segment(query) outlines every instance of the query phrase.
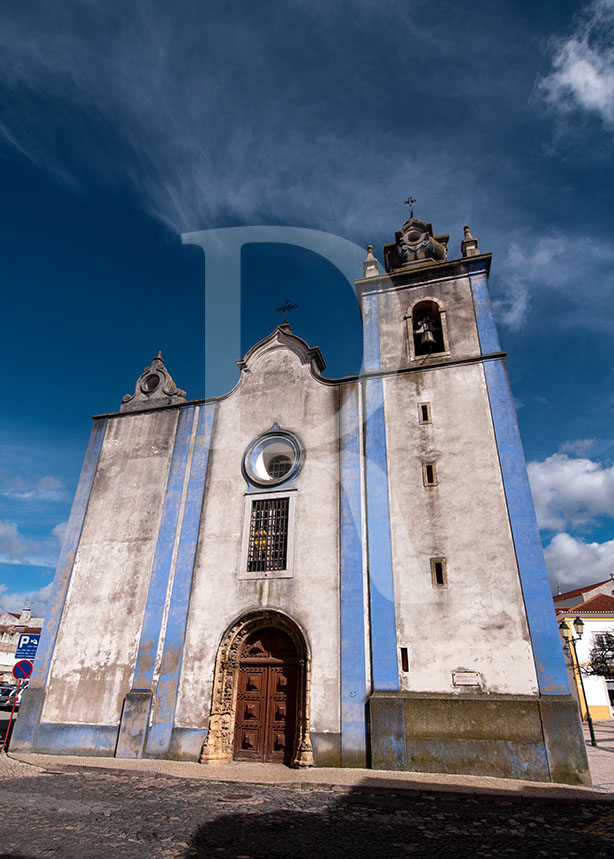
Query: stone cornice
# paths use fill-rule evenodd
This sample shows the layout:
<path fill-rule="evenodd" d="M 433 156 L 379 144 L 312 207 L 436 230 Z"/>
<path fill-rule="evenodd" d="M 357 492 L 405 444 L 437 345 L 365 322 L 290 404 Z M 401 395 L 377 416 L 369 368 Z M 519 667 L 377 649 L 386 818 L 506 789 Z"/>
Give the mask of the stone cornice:
<path fill-rule="evenodd" d="M 457 359 L 447 359 L 440 362 L 400 368 L 395 370 L 374 370 L 351 376 L 329 379 L 313 372 L 313 377 L 320 383 L 330 387 L 356 383 L 364 379 L 393 377 L 431 370 L 440 370 L 449 367 L 463 366 L 506 359 L 507 352 L 496 352 Z M 213 397 L 192 400 L 185 403 L 162 406 L 157 411 L 187 407 L 223 401 L 236 392 L 239 382 L 231 390 L 224 394 Z M 140 411 L 108 413 L 91 416 L 94 421 L 106 418 L 125 417 L 136 414 L 142 414 L 148 411 L 144 409 Z"/>
<path fill-rule="evenodd" d="M 382 292 L 407 287 L 415 287 L 430 284 L 435 281 L 456 279 L 462 277 L 483 273 L 489 276 L 492 257 L 491 252 L 474 256 L 438 262 L 428 261 L 408 265 L 401 269 L 392 272 L 355 280 L 356 289 L 359 295 L 375 292 Z"/>

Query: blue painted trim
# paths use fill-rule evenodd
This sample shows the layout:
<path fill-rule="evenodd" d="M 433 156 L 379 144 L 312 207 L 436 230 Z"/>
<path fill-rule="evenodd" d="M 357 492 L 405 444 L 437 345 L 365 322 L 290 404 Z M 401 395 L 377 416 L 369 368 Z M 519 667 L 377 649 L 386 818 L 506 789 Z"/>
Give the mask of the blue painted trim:
<path fill-rule="evenodd" d="M 408 769 L 407 760 L 407 749 L 405 719 L 405 700 L 401 697 L 381 697 L 376 694 L 372 696 L 369 702 L 371 745 L 371 765 L 373 769 L 403 771 Z"/>
<path fill-rule="evenodd" d="M 195 406 L 180 409 L 175 435 L 175 439 L 152 569 L 139 646 L 132 689 L 152 689 L 155 662 L 171 568 L 171 562 L 179 518 L 179 513 L 195 412 Z"/>
<path fill-rule="evenodd" d="M 412 738 L 407 739 L 408 754 L 407 769 L 411 771 L 451 773 L 459 775 L 473 775 L 546 782 L 550 781 L 546 750 L 543 742 L 492 739 L 486 740 L 451 737 L 447 738 L 428 737 Z"/>
<path fill-rule="evenodd" d="M 541 695 L 569 695 L 570 689 L 552 599 L 540 536 L 536 518 L 516 416 L 504 362 L 500 359 L 485 362 L 484 369 L 508 510 L 540 689 Z"/>
<path fill-rule="evenodd" d="M 200 526 L 208 462 L 216 404 L 212 403 L 200 407 L 177 558 L 163 651 L 160 677 L 157 688 L 154 721 L 150 729 L 147 742 L 147 755 L 153 757 L 167 756 L 171 745 L 172 733 L 183 654 L 183 649 L 191 589 L 194 563 Z"/>
<path fill-rule="evenodd" d="M 364 371 L 371 371 L 380 369 L 381 362 L 380 357 L 379 322 L 379 309 L 378 305 L 379 297 L 376 293 L 364 296 L 362 305 L 363 317 L 363 367 Z"/>
<path fill-rule="evenodd" d="M 340 427 L 341 448 L 340 453 L 340 619 L 341 641 L 341 766 L 366 766 L 366 729 L 365 706 L 367 695 L 365 639 L 365 614 L 363 580 L 361 508 L 361 470 L 359 424 L 359 387 L 354 385 L 341 388 Z"/>
<path fill-rule="evenodd" d="M 45 754 L 53 754 L 113 757 L 118 733 L 118 726 L 78 724 L 48 723 L 41 723 L 39 727 L 36 749 L 36 753 Z"/>
<path fill-rule="evenodd" d="M 396 618 L 395 614 L 388 484 L 383 382 L 381 378 L 365 379 L 365 405 L 366 411 L 365 432 L 366 485 L 367 534 L 368 538 L 370 621 L 372 657 L 372 675 L 374 691 L 398 690 L 399 685 L 397 651 Z"/>
<path fill-rule="evenodd" d="M 41 688 L 46 685 L 53 653 L 77 550 L 97 469 L 101 449 L 108 421 L 108 419 L 94 421 L 91 431 L 61 550 L 35 661 L 30 688 Z"/>
<path fill-rule="evenodd" d="M 172 731 L 172 736 L 169 755 L 172 760 L 190 761 L 197 762 L 199 761 L 201 751 L 208 733 L 207 729 L 175 727 Z"/>
<path fill-rule="evenodd" d="M 501 351 L 501 349 L 491 304 L 487 276 L 483 272 L 470 277 L 479 340 L 482 354 L 487 354 Z"/>

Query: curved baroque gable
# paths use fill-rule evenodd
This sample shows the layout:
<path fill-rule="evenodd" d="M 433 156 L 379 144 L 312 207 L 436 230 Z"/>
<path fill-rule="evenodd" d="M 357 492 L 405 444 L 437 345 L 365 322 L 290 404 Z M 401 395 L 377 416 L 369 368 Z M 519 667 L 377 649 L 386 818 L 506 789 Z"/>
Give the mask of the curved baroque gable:
<path fill-rule="evenodd" d="M 236 362 L 241 371 L 252 372 L 256 363 L 266 354 L 281 349 L 286 349 L 292 351 L 302 363 L 308 365 L 316 376 L 320 376 L 326 365 L 322 355 L 318 347 L 311 347 L 301 338 L 293 334 L 289 324 L 281 324 L 268 336 L 250 348 L 243 358 Z"/>

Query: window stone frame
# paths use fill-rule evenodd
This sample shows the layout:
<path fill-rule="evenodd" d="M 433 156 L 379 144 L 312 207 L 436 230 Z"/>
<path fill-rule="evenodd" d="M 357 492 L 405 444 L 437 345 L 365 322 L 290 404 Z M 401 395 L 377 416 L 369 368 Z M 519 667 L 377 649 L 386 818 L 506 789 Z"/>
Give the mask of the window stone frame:
<path fill-rule="evenodd" d="M 257 492 L 247 492 L 244 496 L 244 504 L 241 549 L 237 576 L 239 580 L 246 580 L 292 578 L 294 572 L 295 523 L 297 492 L 296 488 L 280 487 L 275 491 Z M 282 570 L 260 571 L 248 571 L 249 540 L 252 505 L 252 501 L 275 499 L 288 498 L 288 518 L 286 560 L 286 569 Z"/>

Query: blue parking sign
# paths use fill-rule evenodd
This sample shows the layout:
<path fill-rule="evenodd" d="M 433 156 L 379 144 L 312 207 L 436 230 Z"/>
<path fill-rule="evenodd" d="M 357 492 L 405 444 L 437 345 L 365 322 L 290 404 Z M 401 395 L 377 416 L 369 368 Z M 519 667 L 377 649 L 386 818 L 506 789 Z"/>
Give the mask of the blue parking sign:
<path fill-rule="evenodd" d="M 30 660 L 35 657 L 40 637 L 40 634 L 21 634 L 15 654 L 16 659 L 26 659 Z"/>

